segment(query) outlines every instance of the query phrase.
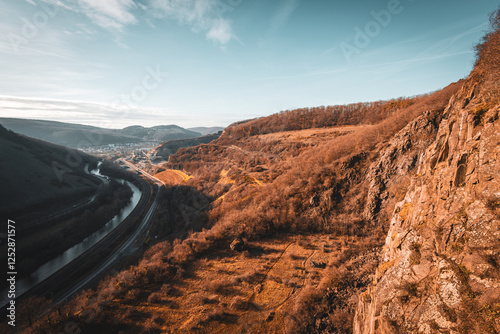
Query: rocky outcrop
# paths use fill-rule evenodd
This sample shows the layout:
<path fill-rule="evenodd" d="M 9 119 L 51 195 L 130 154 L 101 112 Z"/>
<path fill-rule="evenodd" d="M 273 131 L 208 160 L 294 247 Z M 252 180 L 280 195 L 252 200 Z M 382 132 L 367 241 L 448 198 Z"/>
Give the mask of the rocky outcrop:
<path fill-rule="evenodd" d="M 401 197 L 409 184 L 409 175 L 415 172 L 418 161 L 422 156 L 426 148 L 428 148 L 434 140 L 438 130 L 438 126 L 443 116 L 442 110 L 435 110 L 425 112 L 407 125 L 382 148 L 378 158 L 369 168 L 366 179 L 371 181 L 370 182 L 364 213 L 364 218 L 369 221 L 374 221 L 381 208 L 385 208 L 391 205 L 394 198 Z"/>
<path fill-rule="evenodd" d="M 396 187 L 397 175 L 409 175 L 403 199 L 395 205 L 380 263 L 372 284 L 360 297 L 354 324 L 354 333 L 500 333 L 500 209 L 500 105 L 492 101 L 486 87 L 471 75 L 459 93 L 452 98 L 446 110 L 440 114 L 426 114 L 415 120 L 399 133 L 383 151 L 370 169 L 369 178 L 371 182 L 365 214 L 366 219 L 374 216 L 387 199 L 387 189 Z"/>

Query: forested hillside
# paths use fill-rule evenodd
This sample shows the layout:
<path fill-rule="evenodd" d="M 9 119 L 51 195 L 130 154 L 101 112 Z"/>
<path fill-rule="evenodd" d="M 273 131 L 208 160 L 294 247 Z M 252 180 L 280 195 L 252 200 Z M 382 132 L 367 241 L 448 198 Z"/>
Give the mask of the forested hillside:
<path fill-rule="evenodd" d="M 77 323 L 84 332 L 105 333 L 122 331 L 126 333 L 259 333 L 496 333 L 500 331 L 498 235 L 499 225 L 499 96 L 500 12 L 492 19 L 492 31 L 477 49 L 478 59 L 474 70 L 468 78 L 426 95 L 378 102 L 285 111 L 268 117 L 232 124 L 215 142 L 178 150 L 163 167 L 181 170 L 191 176 L 180 184 L 166 189 L 152 232 L 157 241 L 137 264 L 102 281 L 97 289 L 84 292 L 68 304 L 26 328 L 25 333 L 41 333 L 48 328 L 62 330 L 68 321 Z"/>
<path fill-rule="evenodd" d="M 420 97 L 359 105 L 352 109 L 353 118 L 347 117 L 349 106 L 318 109 L 325 118 L 332 109 L 328 125 L 317 128 L 314 124 L 295 120 L 303 111 L 288 112 L 272 116 L 273 125 L 255 133 L 254 124 L 268 124 L 266 119 L 232 125 L 217 141 L 190 148 L 181 148 L 164 167 L 183 170 L 193 176 L 183 184 L 167 188 L 152 232 L 160 239 L 168 239 L 151 248 L 138 265 L 103 282 L 98 290 L 82 295 L 66 307 L 93 307 L 100 300 L 110 301 L 87 328 L 97 333 L 116 330 L 124 323 L 139 331 L 145 320 L 149 329 L 159 331 L 166 327 L 193 332 L 228 332 L 249 330 L 251 323 L 273 331 L 283 327 L 292 332 L 312 332 L 327 329 L 350 333 L 354 316 L 355 296 L 370 283 L 369 277 L 378 263 L 377 253 L 384 240 L 392 205 L 401 200 L 409 180 L 409 175 L 395 175 L 388 187 L 383 205 L 377 205 L 367 214 L 365 208 L 372 180 L 366 178 L 371 165 L 392 137 L 414 119 L 420 117 L 432 124 L 422 132 L 424 139 L 401 148 L 408 156 L 405 167 L 408 173 L 413 173 L 417 161 L 416 153 L 435 138 L 439 118 L 451 97 L 462 86 L 460 81 L 440 91 Z M 240 237 L 245 245 L 243 253 L 230 251 L 229 244 Z M 57 316 L 54 321 L 61 323 L 65 316 Z M 139 318 L 127 315 L 143 312 Z M 272 295 L 276 288 L 284 294 Z M 359 116 L 363 111 L 366 116 L 365 122 Z M 244 263 L 252 263 L 252 270 Z M 211 265 L 219 268 L 212 272 Z"/>

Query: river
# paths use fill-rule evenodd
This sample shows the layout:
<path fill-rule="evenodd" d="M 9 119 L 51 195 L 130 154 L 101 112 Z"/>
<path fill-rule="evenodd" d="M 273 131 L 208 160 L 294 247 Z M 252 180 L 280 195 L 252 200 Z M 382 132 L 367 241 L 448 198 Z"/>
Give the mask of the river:
<path fill-rule="evenodd" d="M 80 256 L 95 245 L 125 220 L 137 205 L 143 193 L 134 185 L 128 181 L 118 180 L 131 188 L 133 193 L 130 203 L 119 212 L 116 216 L 100 229 L 87 237 L 79 243 L 68 249 L 58 256 L 41 266 L 28 277 L 21 279 L 16 282 L 16 298 L 22 295 L 34 287 Z M 7 289 L 2 291 L 0 304 L 2 308 L 9 302 Z M 98 170 L 90 172 L 99 178 L 108 178 L 100 174 Z"/>

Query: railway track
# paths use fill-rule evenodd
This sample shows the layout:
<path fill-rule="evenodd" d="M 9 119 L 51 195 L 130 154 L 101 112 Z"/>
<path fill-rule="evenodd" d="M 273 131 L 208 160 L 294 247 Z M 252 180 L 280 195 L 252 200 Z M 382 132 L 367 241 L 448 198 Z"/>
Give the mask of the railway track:
<path fill-rule="evenodd" d="M 67 300 L 80 291 L 91 286 L 105 276 L 117 261 L 129 253 L 129 250 L 135 250 L 134 246 L 147 231 L 157 208 L 160 193 L 162 189 L 158 184 L 150 182 L 138 176 L 134 176 L 140 185 L 142 195 L 137 205 L 126 219 L 105 237 L 90 249 L 48 278 L 22 295 L 17 300 L 25 299 L 31 296 L 43 296 L 53 301 L 54 306 Z M 6 313 L 6 308 L 2 308 L 2 313 Z"/>

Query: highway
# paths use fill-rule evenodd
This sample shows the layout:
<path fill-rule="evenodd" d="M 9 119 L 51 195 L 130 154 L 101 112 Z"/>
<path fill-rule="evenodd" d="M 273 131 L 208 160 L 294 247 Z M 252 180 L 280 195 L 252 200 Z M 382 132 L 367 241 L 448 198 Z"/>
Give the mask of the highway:
<path fill-rule="evenodd" d="M 56 305 L 67 300 L 88 286 L 93 282 L 99 278 L 113 266 L 118 260 L 124 256 L 132 253 L 138 249 L 134 245 L 139 241 L 151 225 L 152 221 L 159 203 L 161 189 L 165 184 L 164 182 L 152 176 L 148 173 L 139 169 L 134 165 L 124 160 L 119 160 L 149 178 L 154 182 L 158 188 L 154 200 L 139 226 L 133 233 L 119 248 L 115 253 L 108 258 L 101 265 L 85 278 L 61 296 L 55 301 Z"/>
<path fill-rule="evenodd" d="M 88 287 L 103 277 L 118 260 L 138 250 L 140 246 L 140 242 L 150 227 L 156 212 L 164 183 L 131 164 L 124 162 L 130 167 L 140 172 L 155 183 L 153 185 L 137 175 L 137 180 L 141 180 L 143 196 L 134 210 L 124 221 L 96 245 L 44 281 L 27 292 L 23 297 L 36 296 L 45 296 L 53 300 L 53 306 L 68 300 L 80 291 Z"/>
<path fill-rule="evenodd" d="M 55 302 L 56 305 L 67 300 L 85 288 L 97 279 L 99 278 L 106 272 L 121 258 L 132 253 L 137 250 L 134 246 L 140 239 L 149 227 L 158 206 L 159 197 L 160 193 L 159 189 L 154 201 L 140 225 L 130 238 L 110 257 L 89 275 L 60 297 Z"/>
<path fill-rule="evenodd" d="M 142 170 L 137 167 L 133 164 L 123 159 L 119 159 L 118 161 L 126 165 L 144 175 L 160 186 L 166 186 L 166 184 L 161 180 Z"/>

